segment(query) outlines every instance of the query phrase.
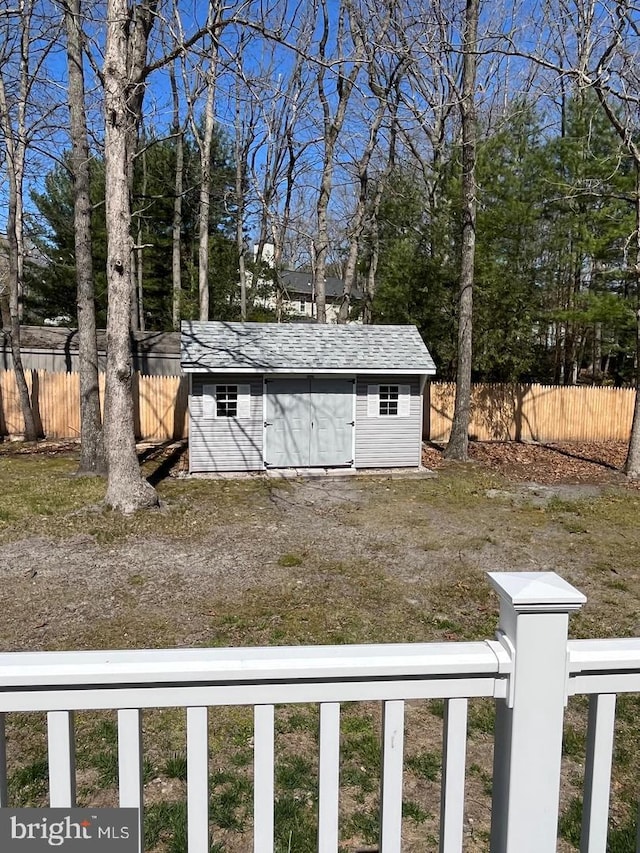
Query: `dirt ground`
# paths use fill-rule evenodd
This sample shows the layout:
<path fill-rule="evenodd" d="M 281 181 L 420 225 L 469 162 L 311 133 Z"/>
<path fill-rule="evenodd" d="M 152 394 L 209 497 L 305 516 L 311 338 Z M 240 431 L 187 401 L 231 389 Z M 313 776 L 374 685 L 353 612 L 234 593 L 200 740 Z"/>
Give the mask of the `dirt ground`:
<path fill-rule="evenodd" d="M 429 585 L 446 574 L 452 553 L 471 570 L 553 568 L 551 553 L 543 541 L 526 545 L 503 526 L 491 544 L 477 539 L 487 528 L 487 519 L 432 504 L 420 520 L 411 481 L 380 478 L 317 478 L 267 484 L 248 481 L 197 481 L 186 478 L 186 454 L 183 446 L 165 448 L 142 448 L 141 456 L 163 474 L 165 483 L 181 485 L 179 495 L 162 492 L 174 524 L 164 525 L 162 513 L 143 530 L 104 529 L 99 506 L 74 510 L 68 523 L 42 517 L 41 534 L 23 536 L 15 530 L 0 539 L 1 606 L 0 641 L 4 650 L 103 647 L 118 640 L 118 645 L 202 645 L 211 634 L 211 601 L 289 586 L 298 569 L 279 564 L 282 555 L 295 554 L 304 563 L 369 563 L 398 582 Z M 484 495 L 545 503 L 554 496 L 569 500 L 599 495 L 606 488 L 628 489 L 620 469 L 626 451 L 622 444 L 543 445 L 501 444 L 470 444 L 471 465 L 464 468 L 475 476 L 488 477 Z M 461 466 L 443 461 L 440 447 L 425 446 L 422 463 L 449 482 Z M 35 456 L 73 458 L 74 445 L 39 444 Z M 186 502 L 208 489 L 213 491 L 201 509 L 184 518 Z M 0 444 L 0 461 L 26 452 L 22 447 Z M 215 505 L 217 493 L 226 494 L 224 510 Z M 494 474 L 502 479 L 496 485 L 489 481 Z M 432 542 L 435 529 L 442 542 Z M 438 486 L 429 487 L 437 499 Z M 126 624 L 135 611 L 135 623 Z"/>
<path fill-rule="evenodd" d="M 437 476 L 316 477 L 284 482 L 253 477 L 237 480 L 202 480 L 186 477 L 185 447 L 141 448 L 141 456 L 163 499 L 163 509 L 124 520 L 99 506 L 100 483 L 79 485 L 72 475 L 77 447 L 42 443 L 34 454 L 18 446 L 0 445 L 0 611 L 0 646 L 4 651 L 21 650 L 456 640 L 492 637 L 496 625 L 498 605 L 484 575 L 487 570 L 556 570 L 588 595 L 586 611 L 571 620 L 575 636 L 640 635 L 640 533 L 635 523 L 640 497 L 620 473 L 626 451 L 623 444 L 575 445 L 472 444 L 470 464 L 444 463 L 439 447 L 425 446 L 422 463 Z M 467 851 L 485 850 L 488 811 L 486 767 L 490 767 L 491 736 L 479 714 L 469 742 L 469 794 Z M 407 851 L 428 849 L 418 840 L 423 829 L 409 829 Z M 439 750 L 438 731 L 422 738 L 419 750 Z M 418 802 L 426 796 L 426 783 L 417 776 L 409 780 Z M 22 516 L 19 477 L 31 490 Z M 46 500 L 39 495 L 45 480 L 51 489 Z M 429 781 L 429 800 L 437 802 L 437 791 Z"/>

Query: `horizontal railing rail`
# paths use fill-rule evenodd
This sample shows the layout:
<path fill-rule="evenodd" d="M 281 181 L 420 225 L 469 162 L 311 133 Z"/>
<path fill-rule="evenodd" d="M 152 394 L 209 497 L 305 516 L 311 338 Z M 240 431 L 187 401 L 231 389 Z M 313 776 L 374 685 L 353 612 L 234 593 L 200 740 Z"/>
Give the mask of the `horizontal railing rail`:
<path fill-rule="evenodd" d="M 617 638 L 615 639 L 576 640 L 568 642 L 569 668 L 569 695 L 640 692 L 640 638 Z"/>
<path fill-rule="evenodd" d="M 199 704 L 210 705 L 344 701 L 398 698 L 504 697 L 506 673 L 509 665 L 498 642 L 489 642 L 213 649 L 80 652 L 8 653 L 0 655 L 0 712 L 162 707 Z"/>

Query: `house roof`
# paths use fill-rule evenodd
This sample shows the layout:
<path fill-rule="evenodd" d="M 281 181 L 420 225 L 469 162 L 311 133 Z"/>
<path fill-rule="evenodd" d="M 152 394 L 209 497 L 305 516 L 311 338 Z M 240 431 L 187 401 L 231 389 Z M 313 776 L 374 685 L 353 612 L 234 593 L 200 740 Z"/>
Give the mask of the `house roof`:
<path fill-rule="evenodd" d="M 186 321 L 182 323 L 181 352 L 181 367 L 184 372 L 287 373 L 322 373 L 351 374 L 359 372 L 386 374 L 435 374 L 435 365 L 416 327 L 408 325 L 340 325 L 293 323 L 250 323 Z"/>
<path fill-rule="evenodd" d="M 304 271 L 282 270 L 280 273 L 280 278 L 283 286 L 289 296 L 296 295 L 307 295 L 311 296 L 313 292 L 312 280 L 313 276 L 312 272 Z M 328 275 L 325 279 L 325 294 L 328 299 L 334 299 L 343 295 L 344 285 L 342 279 Z M 359 291 L 353 293 L 354 298 L 361 298 L 361 292 Z"/>

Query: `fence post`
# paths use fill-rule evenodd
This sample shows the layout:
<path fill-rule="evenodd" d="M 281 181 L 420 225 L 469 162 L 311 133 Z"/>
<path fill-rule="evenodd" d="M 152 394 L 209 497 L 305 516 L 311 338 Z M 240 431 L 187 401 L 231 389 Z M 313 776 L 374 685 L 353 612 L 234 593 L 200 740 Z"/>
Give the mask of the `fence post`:
<path fill-rule="evenodd" d="M 567 634 L 569 613 L 580 609 L 587 598 L 555 573 L 501 572 L 488 575 L 500 598 L 500 616 L 498 638 L 511 654 L 512 667 L 507 698 L 496 702 L 496 718 L 491 838 L 490 853 L 556 853 L 563 721 L 567 694 Z"/>

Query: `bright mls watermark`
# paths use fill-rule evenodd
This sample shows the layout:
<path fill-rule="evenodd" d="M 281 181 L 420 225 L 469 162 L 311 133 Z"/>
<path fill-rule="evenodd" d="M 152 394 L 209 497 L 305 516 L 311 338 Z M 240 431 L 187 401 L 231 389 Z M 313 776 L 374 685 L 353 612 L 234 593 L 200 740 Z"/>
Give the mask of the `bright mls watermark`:
<path fill-rule="evenodd" d="M 62 853 L 131 853 L 139 853 L 139 810 L 134 808 L 110 808 L 92 809 L 70 808 L 15 809 L 5 808 L 0 810 L 0 853 L 51 853 L 58 850 Z"/>

